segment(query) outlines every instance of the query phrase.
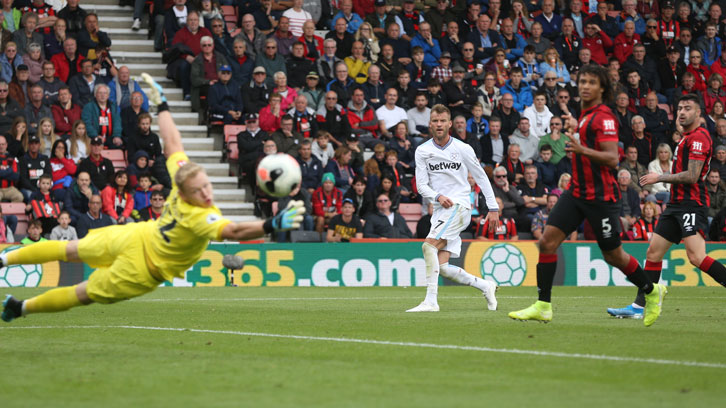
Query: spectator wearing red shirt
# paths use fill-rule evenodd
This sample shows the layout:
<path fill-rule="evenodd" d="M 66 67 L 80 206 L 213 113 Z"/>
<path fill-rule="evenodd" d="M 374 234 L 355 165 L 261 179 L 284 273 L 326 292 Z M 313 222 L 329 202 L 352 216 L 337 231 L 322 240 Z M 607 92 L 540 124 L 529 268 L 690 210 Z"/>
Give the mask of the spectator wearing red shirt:
<path fill-rule="evenodd" d="M 186 20 L 186 25 L 177 31 L 172 41 L 172 47 L 178 44 L 186 45 L 192 54 L 183 53 L 178 63 L 172 63 L 169 67 L 174 78 L 180 82 L 183 90 L 185 100 L 191 100 L 191 65 L 194 60 L 195 56 L 201 53 L 201 39 L 205 36 L 211 37 L 212 35 L 210 31 L 204 27 L 200 27 L 200 20 L 199 13 L 195 11 L 189 11 Z"/>
<path fill-rule="evenodd" d="M 72 96 L 69 88 L 65 85 L 58 91 L 58 101 L 51 106 L 51 112 L 52 112 L 55 125 L 55 133 L 62 136 L 71 134 L 73 124 L 81 118 L 82 109 L 79 105 L 72 102 Z"/>
<path fill-rule="evenodd" d="M 324 173 L 322 177 L 322 186 L 317 188 L 314 192 L 312 197 L 313 213 L 315 220 L 315 230 L 319 232 L 323 232 L 324 228 L 334 216 L 341 213 L 343 196 L 341 191 L 335 187 L 335 176 L 331 173 Z"/>
<path fill-rule="evenodd" d="M 264 131 L 270 133 L 277 131 L 280 127 L 280 121 L 284 112 L 281 108 L 281 104 L 282 98 L 280 94 L 276 93 L 271 93 L 269 100 L 270 103 L 261 110 L 259 114 L 259 118 L 260 128 Z"/>
<path fill-rule="evenodd" d="M 613 42 L 607 34 L 606 35 L 597 24 L 590 22 L 585 26 L 585 37 L 582 39 L 583 43 L 583 47 L 589 49 L 591 52 L 591 60 L 599 64 L 604 66 L 608 64 L 608 50 L 613 47 Z"/>
<path fill-rule="evenodd" d="M 109 216 L 119 224 L 124 224 L 134 221 L 130 216 L 134 208 L 134 201 L 132 191 L 126 171 L 122 170 L 116 172 L 110 184 L 101 191 L 102 203 L 102 211 Z"/>
<path fill-rule="evenodd" d="M 691 48 L 689 62 L 687 68 L 687 72 L 691 72 L 695 78 L 695 83 L 694 88 L 702 93 L 706 91 L 708 78 L 711 76 L 711 72 L 708 66 L 702 65 L 703 61 L 703 55 L 700 50 Z"/>
<path fill-rule="evenodd" d="M 50 159 L 53 183 L 52 191 L 58 201 L 64 201 L 67 189 L 73 182 L 73 177 L 76 173 L 77 167 L 74 161 L 69 157 L 65 140 L 58 139 L 53 143 L 51 151 L 52 155 Z"/>
<path fill-rule="evenodd" d="M 635 31 L 635 23 L 630 20 L 625 22 L 623 32 L 615 36 L 613 54 L 622 65 L 633 52 L 633 47 L 640 42 L 640 36 Z"/>
<path fill-rule="evenodd" d="M 69 37 L 64 40 L 63 45 L 63 52 L 53 55 L 50 60 L 56 68 L 55 72 L 55 76 L 65 83 L 67 84 L 71 77 L 81 72 L 81 63 L 86 58 L 77 51 L 77 44 L 75 39 Z"/>

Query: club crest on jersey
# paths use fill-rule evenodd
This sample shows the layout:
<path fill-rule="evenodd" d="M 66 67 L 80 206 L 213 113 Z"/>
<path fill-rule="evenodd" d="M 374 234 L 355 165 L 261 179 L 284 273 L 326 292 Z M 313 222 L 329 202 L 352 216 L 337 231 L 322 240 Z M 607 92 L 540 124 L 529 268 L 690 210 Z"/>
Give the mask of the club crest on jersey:
<path fill-rule="evenodd" d="M 428 163 L 428 166 L 431 171 L 445 170 L 450 169 L 455 170 L 459 170 L 461 166 L 461 162 L 453 163 L 442 162 L 440 163 Z"/>

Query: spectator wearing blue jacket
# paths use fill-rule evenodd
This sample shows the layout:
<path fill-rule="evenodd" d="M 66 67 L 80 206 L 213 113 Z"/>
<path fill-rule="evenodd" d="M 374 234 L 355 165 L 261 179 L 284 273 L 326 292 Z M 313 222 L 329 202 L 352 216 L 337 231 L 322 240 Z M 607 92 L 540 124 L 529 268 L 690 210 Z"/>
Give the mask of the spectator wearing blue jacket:
<path fill-rule="evenodd" d="M 363 20 L 358 14 L 353 12 L 352 0 L 341 0 L 339 4 L 340 6 L 340 10 L 330 21 L 329 26 L 331 30 L 335 31 L 335 22 L 340 18 L 345 19 L 347 23 L 347 27 L 346 31 L 351 34 L 355 34 L 360 26 L 363 22 Z"/>
<path fill-rule="evenodd" d="M 235 81 L 231 79 L 232 75 L 232 70 L 230 66 L 225 64 L 220 66 L 218 70 L 218 75 L 219 81 L 210 87 L 208 93 L 208 104 L 210 116 L 213 120 L 221 120 L 226 124 L 243 124 L 243 119 L 242 115 L 243 109 L 243 102 L 239 84 Z"/>
<path fill-rule="evenodd" d="M 142 109 L 148 112 L 149 108 L 149 102 L 147 96 L 137 82 L 130 78 L 130 72 L 128 66 L 121 66 L 118 70 L 118 76 L 108 83 L 110 94 L 109 99 L 117 104 L 120 110 L 121 110 L 131 105 L 131 95 L 135 92 L 140 92 L 143 97 Z"/>
<path fill-rule="evenodd" d="M 717 36 L 718 29 L 714 23 L 710 22 L 706 24 L 704 36 L 700 37 L 696 43 L 696 47 L 702 51 L 703 57 L 703 64 L 710 66 L 715 62 L 719 60 L 722 52 L 721 43 L 722 45 L 722 39 Z"/>
<path fill-rule="evenodd" d="M 122 123 L 119 109 L 115 103 L 108 98 L 110 92 L 108 86 L 104 84 L 97 84 L 94 90 L 94 99 L 83 106 L 81 118 L 86 125 L 88 138 L 93 139 L 98 136 L 104 137 L 106 147 L 111 148 L 122 148 L 123 144 L 122 131 Z"/>
<path fill-rule="evenodd" d="M 523 81 L 523 75 L 521 67 L 516 66 L 511 69 L 510 78 L 501 89 L 501 93 L 503 94 L 507 93 L 512 95 L 514 99 L 513 109 L 520 113 L 522 113 L 526 107 L 532 105 L 533 101 L 533 93 L 531 88 L 527 82 Z"/>
<path fill-rule="evenodd" d="M 635 31 L 638 35 L 643 36 L 646 30 L 646 22 L 644 18 L 637 12 L 636 8 L 637 0 L 623 0 L 622 3 L 623 11 L 616 17 L 616 21 L 622 33 L 624 29 L 624 25 L 626 21 L 633 21 L 635 25 Z"/>
<path fill-rule="evenodd" d="M 517 61 L 515 65 L 521 67 L 523 72 L 524 81 L 537 83 L 541 75 L 539 67 L 539 63 L 536 61 L 535 54 L 535 50 L 533 46 L 527 45 L 524 49 L 524 56 Z"/>
<path fill-rule="evenodd" d="M 563 85 L 568 84 L 571 80 L 569 72 L 565 64 L 561 61 L 557 51 L 553 46 L 545 51 L 545 61 L 540 63 L 540 73 L 544 79 L 547 73 L 551 71 L 555 73 L 557 77 L 557 81 Z"/>
<path fill-rule="evenodd" d="M 515 61 L 523 56 L 524 49 L 527 45 L 527 43 L 523 36 L 513 31 L 513 22 L 509 17 L 502 20 L 500 28 L 500 36 L 503 43 L 499 45 L 505 50 L 507 60 Z"/>
<path fill-rule="evenodd" d="M 432 37 L 431 30 L 431 26 L 428 22 L 424 22 L 419 25 L 419 32 L 415 35 L 411 41 L 411 48 L 418 46 L 422 48 L 424 53 L 424 64 L 433 68 L 439 65 L 439 59 L 441 56 L 441 49 L 438 41 Z"/>
<path fill-rule="evenodd" d="M 535 22 L 539 22 L 542 26 L 543 31 L 542 36 L 551 40 L 555 40 L 553 39 L 561 33 L 562 17 L 554 12 L 555 8 L 555 0 L 543 0 L 542 5 L 542 13 L 533 19 Z"/>

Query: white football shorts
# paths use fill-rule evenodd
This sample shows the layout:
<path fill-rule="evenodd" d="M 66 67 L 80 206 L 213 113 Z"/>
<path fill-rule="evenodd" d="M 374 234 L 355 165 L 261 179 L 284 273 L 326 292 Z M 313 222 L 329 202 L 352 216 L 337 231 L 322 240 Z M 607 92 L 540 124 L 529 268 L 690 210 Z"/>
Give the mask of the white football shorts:
<path fill-rule="evenodd" d="M 451 253 L 451 257 L 458 258 L 461 250 L 461 242 L 460 233 L 468 227 L 471 221 L 471 209 L 466 208 L 459 204 L 455 204 L 449 208 L 444 208 L 439 205 L 435 205 L 431 220 L 431 229 L 427 237 L 435 240 L 444 239 L 448 242 L 443 249 Z"/>

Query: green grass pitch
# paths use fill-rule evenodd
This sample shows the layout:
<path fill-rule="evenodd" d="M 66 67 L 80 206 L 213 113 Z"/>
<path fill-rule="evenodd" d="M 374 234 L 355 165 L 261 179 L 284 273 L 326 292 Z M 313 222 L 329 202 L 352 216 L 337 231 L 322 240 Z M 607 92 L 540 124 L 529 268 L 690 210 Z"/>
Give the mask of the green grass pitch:
<path fill-rule="evenodd" d="M 726 367 L 724 306 L 726 294 L 722 288 L 670 288 L 662 316 L 653 327 L 644 328 L 641 320 L 621 320 L 607 317 L 606 307 L 628 305 L 634 294 L 634 288 L 554 288 L 554 321 L 549 324 L 510 321 L 505 313 L 528 306 L 534 299 L 535 288 L 503 288 L 498 291 L 500 311 L 488 312 L 484 299 L 468 287 L 442 287 L 439 291 L 440 313 L 411 314 L 403 312 L 423 299 L 425 288 L 164 288 L 141 298 L 111 306 L 94 305 L 54 315 L 35 315 L 0 326 L 0 407 L 241 407 L 510 407 L 722 406 Z M 40 289 L 5 289 L 21 298 L 40 293 Z"/>

